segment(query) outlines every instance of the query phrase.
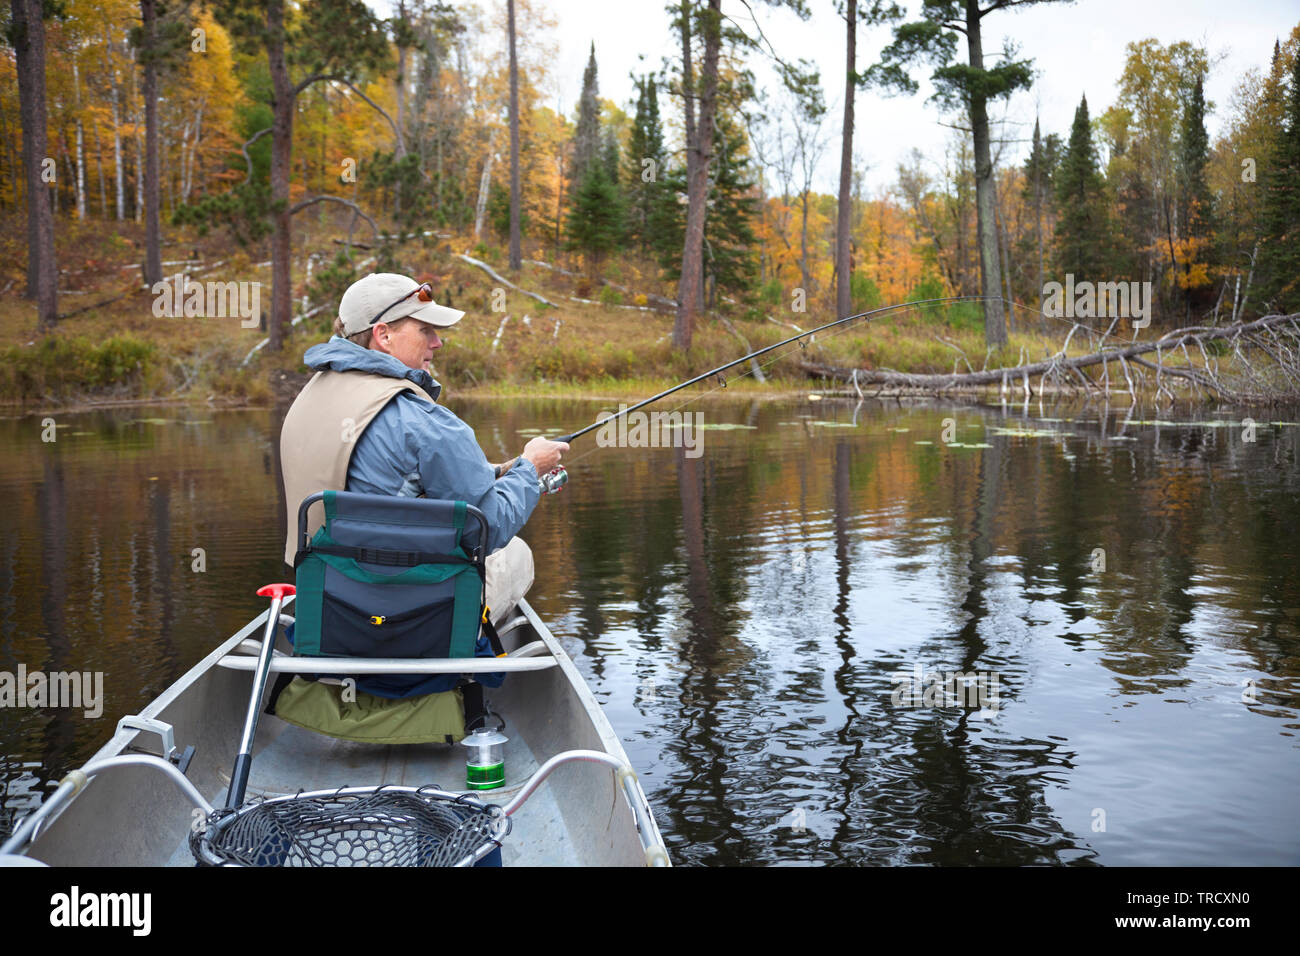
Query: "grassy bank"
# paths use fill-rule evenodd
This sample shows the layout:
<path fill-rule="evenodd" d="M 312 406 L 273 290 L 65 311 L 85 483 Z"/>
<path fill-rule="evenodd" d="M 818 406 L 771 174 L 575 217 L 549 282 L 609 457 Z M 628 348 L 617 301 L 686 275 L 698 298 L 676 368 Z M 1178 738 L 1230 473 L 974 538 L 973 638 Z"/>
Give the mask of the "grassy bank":
<path fill-rule="evenodd" d="M 792 314 L 787 308 L 758 302 L 722 305 L 734 332 L 715 315 L 702 316 L 688 354 L 671 348 L 671 314 L 631 307 L 672 292 L 631 261 L 611 261 L 604 267 L 604 276 L 626 287 L 626 292 L 585 277 L 528 264 L 511 281 L 548 298 L 553 306 L 507 288 L 453 254 L 468 242 L 453 238 L 428 247 L 410 243 L 398 256 L 401 270 L 433 283 L 440 299 L 469 314 L 447 334 L 433 370 L 449 394 L 590 396 L 629 399 L 648 394 L 835 318 L 828 308 Z M 333 308 L 294 327 L 281 354 L 260 350 L 246 366 L 240 364 L 265 333 L 241 327 L 240 318 L 156 317 L 152 294 L 140 286 L 137 264 L 143 239 L 128 225 L 111 236 L 90 227 L 70 228 L 60 238 L 60 309 L 66 312 L 91 306 L 61 322 L 53 334 L 37 337 L 35 305 L 21 298 L 23 260 L 16 242 L 7 239 L 8 264 L 0 275 L 0 327 L 7 342 L 0 371 L 0 401 L 19 407 L 46 407 L 104 401 L 182 399 L 228 405 L 264 405 L 293 395 L 309 375 L 301 360 L 306 347 L 329 338 Z M 1064 331 L 1033 326 L 1014 331 L 1008 348 L 986 356 L 979 305 L 964 302 L 950 307 L 906 310 L 820 334 L 807 345 L 806 356 L 829 364 L 917 372 L 950 372 L 1040 358 L 1059 348 Z M 261 282 L 263 310 L 269 310 L 270 267 L 216 239 L 182 235 L 164 249 L 165 274 L 198 269 L 181 261 L 223 266 L 199 274 L 199 280 Z M 769 381 L 760 386 L 748 375 L 749 363 L 727 372 L 727 387 L 785 393 L 823 387 L 777 356 L 798 346 L 760 357 Z M 293 290 L 296 312 L 304 301 L 333 303 L 348 280 L 335 278 L 333 288 L 301 283 Z M 500 250 L 479 247 L 474 252 L 505 275 Z M 328 230 L 313 231 L 314 248 L 334 250 Z M 305 238 L 294 249 L 301 253 L 310 245 Z M 1086 343 L 1075 343 L 1070 352 L 1080 354 Z"/>

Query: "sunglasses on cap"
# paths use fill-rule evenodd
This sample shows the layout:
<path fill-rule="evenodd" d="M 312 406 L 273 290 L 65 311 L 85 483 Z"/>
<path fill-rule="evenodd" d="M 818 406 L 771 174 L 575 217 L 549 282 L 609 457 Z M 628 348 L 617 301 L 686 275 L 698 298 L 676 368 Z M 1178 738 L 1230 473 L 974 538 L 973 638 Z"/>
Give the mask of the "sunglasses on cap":
<path fill-rule="evenodd" d="M 373 326 L 378 323 L 385 313 L 408 299 L 413 295 L 417 295 L 421 302 L 433 302 L 433 291 L 429 283 L 424 283 L 415 289 L 396 300 L 388 306 L 369 322 L 369 326 Z"/>

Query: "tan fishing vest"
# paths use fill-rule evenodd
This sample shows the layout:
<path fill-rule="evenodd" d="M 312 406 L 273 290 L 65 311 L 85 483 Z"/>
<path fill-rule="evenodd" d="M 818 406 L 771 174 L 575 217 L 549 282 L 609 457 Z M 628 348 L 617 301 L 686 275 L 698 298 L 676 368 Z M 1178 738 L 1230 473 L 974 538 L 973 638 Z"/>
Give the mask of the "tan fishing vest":
<path fill-rule="evenodd" d="M 411 381 L 356 370 L 318 372 L 302 390 L 287 413 L 283 424 L 280 442 L 288 527 L 286 534 L 285 561 L 291 566 L 302 542 L 297 537 L 297 516 L 300 503 L 312 494 L 325 490 L 345 490 L 349 463 L 357 442 L 373 418 L 399 393 L 408 390 L 427 398 L 429 394 Z M 316 501 L 309 510 L 306 530 L 309 538 L 324 524 L 324 504 Z"/>

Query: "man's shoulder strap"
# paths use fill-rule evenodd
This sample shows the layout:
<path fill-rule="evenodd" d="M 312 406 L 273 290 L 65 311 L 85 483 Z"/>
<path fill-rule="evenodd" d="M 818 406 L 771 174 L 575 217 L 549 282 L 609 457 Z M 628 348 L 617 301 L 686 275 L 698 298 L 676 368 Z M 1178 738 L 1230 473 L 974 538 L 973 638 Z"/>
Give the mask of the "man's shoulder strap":
<path fill-rule="evenodd" d="M 280 438 L 281 458 L 288 525 L 286 532 L 286 563 L 291 564 L 298 547 L 296 521 L 298 505 L 310 495 L 323 490 L 345 490 L 349 464 L 359 438 L 371 422 L 394 397 L 407 390 L 428 399 L 428 393 L 411 381 L 357 370 L 339 371 L 325 370 L 316 373 L 299 394 L 285 416 Z M 324 522 L 322 506 L 317 502 L 309 515 L 307 532 L 312 535 Z"/>

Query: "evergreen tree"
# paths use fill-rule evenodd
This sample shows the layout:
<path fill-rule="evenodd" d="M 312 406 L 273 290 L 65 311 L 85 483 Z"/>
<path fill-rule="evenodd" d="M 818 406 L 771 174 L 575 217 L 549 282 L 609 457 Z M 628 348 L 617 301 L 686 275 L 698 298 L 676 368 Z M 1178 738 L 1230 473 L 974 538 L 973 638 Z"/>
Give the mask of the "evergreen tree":
<path fill-rule="evenodd" d="M 608 126 L 604 129 L 601 156 L 601 160 L 604 165 L 607 178 L 617 187 L 621 186 L 620 166 L 621 158 L 621 153 L 618 143 L 617 132 L 613 126 Z"/>
<path fill-rule="evenodd" d="M 1262 301 L 1267 310 L 1289 314 L 1300 310 L 1300 54 L 1294 61 L 1284 118 L 1270 149 L 1267 162 L 1260 165 L 1264 199 L 1261 218 L 1261 240 L 1259 254 L 1259 277 Z"/>
<path fill-rule="evenodd" d="M 578 186 L 571 205 L 567 225 L 568 249 L 583 252 L 589 271 L 593 274 L 598 270 L 601 259 L 608 253 L 618 247 L 621 239 L 623 218 L 621 199 L 616 185 L 610 181 L 604 161 L 590 163 L 586 174 Z"/>
<path fill-rule="evenodd" d="M 1179 194 L 1179 226 L 1182 250 L 1178 283 L 1185 291 L 1185 315 L 1189 321 L 1195 300 L 1204 298 L 1211 286 L 1208 270 L 1210 266 L 1213 219 L 1212 200 L 1204 172 L 1209 159 L 1209 145 L 1205 122 L 1205 105 L 1202 79 L 1198 77 L 1190 98 L 1184 107 L 1177 159 Z"/>
<path fill-rule="evenodd" d="M 1071 273 L 1081 280 L 1106 280 L 1110 259 L 1107 250 L 1109 224 L 1102 177 L 1099 172 L 1097 155 L 1092 139 L 1087 104 L 1085 95 L 1076 111 L 1068 144 L 1056 177 L 1056 192 L 1058 215 L 1055 231 L 1057 246 L 1057 267 L 1062 274 Z"/>
<path fill-rule="evenodd" d="M 1045 258 L 1044 231 L 1044 220 L 1051 191 L 1056 157 L 1049 153 L 1041 137 L 1039 124 L 1036 118 L 1033 134 L 1031 152 L 1024 166 L 1025 179 L 1022 194 L 1025 204 L 1034 212 L 1034 232 L 1022 241 L 1020 251 L 1029 255 L 1036 263 L 1036 287 L 1034 298 L 1038 299 L 1041 308 L 1043 295 Z"/>
<path fill-rule="evenodd" d="M 601 157 L 600 107 L 597 79 L 597 67 L 593 42 L 588 63 L 584 72 L 583 83 L 574 138 L 574 154 L 570 180 L 575 195 L 582 190 L 588 168 Z"/>
<path fill-rule="evenodd" d="M 633 126 L 629 142 L 627 202 L 627 241 L 639 247 L 642 257 L 649 253 L 657 229 L 671 212 L 665 206 L 665 202 L 674 202 L 673 196 L 665 187 L 663 177 L 668 171 L 659 114 L 656 85 L 651 77 L 647 76 L 638 81 L 638 98 Z"/>
<path fill-rule="evenodd" d="M 746 294 L 752 287 L 757 274 L 756 237 L 752 226 L 758 215 L 758 202 L 754 194 L 756 179 L 743 130 L 727 110 L 719 110 L 715 117 L 714 144 L 716 152 L 709 183 L 704 237 L 702 270 L 708 303 L 715 304 L 719 293 Z M 681 198 L 665 205 L 665 214 L 654 243 L 667 278 L 676 281 L 680 279 L 680 251 L 685 237 L 687 187 L 685 170 L 679 168 L 671 171 L 665 182 L 668 193 Z"/>
<path fill-rule="evenodd" d="M 601 160 L 606 178 L 612 189 L 615 199 L 609 213 L 615 248 L 622 248 L 626 240 L 626 197 L 621 181 L 620 169 L 622 161 L 615 127 L 609 126 L 605 131 Z"/>

